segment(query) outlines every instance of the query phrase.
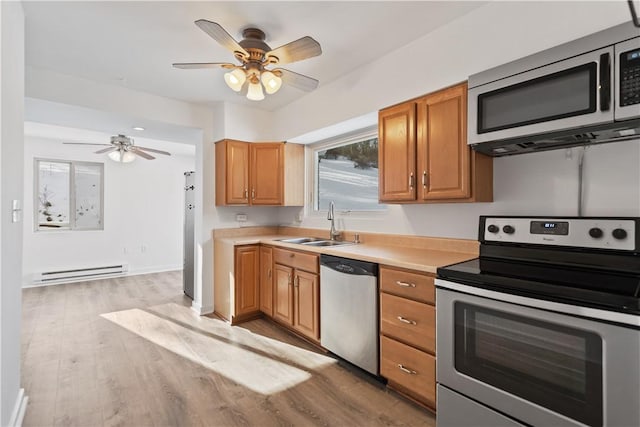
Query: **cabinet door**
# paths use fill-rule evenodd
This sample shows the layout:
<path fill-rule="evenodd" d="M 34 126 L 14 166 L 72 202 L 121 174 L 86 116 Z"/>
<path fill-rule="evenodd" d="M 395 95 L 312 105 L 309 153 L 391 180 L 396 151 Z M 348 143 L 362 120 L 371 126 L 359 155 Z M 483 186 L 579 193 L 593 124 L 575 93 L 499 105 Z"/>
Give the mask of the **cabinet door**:
<path fill-rule="evenodd" d="M 244 142 L 236 141 L 226 141 L 226 183 L 225 187 L 226 199 L 227 204 L 249 204 L 249 144 Z"/>
<path fill-rule="evenodd" d="M 424 200 L 463 199 L 471 197 L 471 182 L 470 149 L 467 143 L 466 129 L 467 125 L 467 84 L 465 83 L 426 96 L 417 101 L 418 133 L 417 137 L 419 198 Z"/>
<path fill-rule="evenodd" d="M 319 340 L 319 279 L 318 275 L 297 270 L 295 271 L 294 294 L 294 329 L 295 329 L 306 336 L 315 340 Z"/>
<path fill-rule="evenodd" d="M 273 264 L 272 247 L 260 247 L 260 248 L 260 310 L 267 315 L 273 317 Z"/>
<path fill-rule="evenodd" d="M 278 264 L 274 264 L 275 279 L 274 306 L 274 318 L 289 325 L 293 325 L 293 268 Z"/>
<path fill-rule="evenodd" d="M 259 253 L 258 246 L 252 245 L 250 246 L 241 246 L 236 248 L 235 257 L 235 273 L 236 277 L 235 286 L 235 315 L 237 316 L 257 312 L 259 311 Z"/>
<path fill-rule="evenodd" d="M 250 189 L 251 204 L 256 205 L 279 205 L 283 204 L 283 185 L 284 174 L 283 143 L 258 143 L 256 144 L 251 144 L 251 159 L 250 180 L 251 184 Z"/>
<path fill-rule="evenodd" d="M 415 163 L 416 155 L 415 122 L 415 102 L 409 102 L 379 111 L 379 201 L 405 201 L 416 200 L 416 182 Z"/>

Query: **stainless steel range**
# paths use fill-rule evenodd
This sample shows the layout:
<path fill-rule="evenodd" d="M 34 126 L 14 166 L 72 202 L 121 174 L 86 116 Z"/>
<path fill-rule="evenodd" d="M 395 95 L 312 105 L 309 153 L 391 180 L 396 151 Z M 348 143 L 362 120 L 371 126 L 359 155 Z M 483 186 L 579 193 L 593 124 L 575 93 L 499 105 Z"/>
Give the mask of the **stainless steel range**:
<path fill-rule="evenodd" d="M 640 218 L 584 218 L 482 216 L 479 225 L 480 256 L 476 259 L 438 269 L 437 290 L 437 421 L 439 427 L 458 426 L 640 426 Z"/>

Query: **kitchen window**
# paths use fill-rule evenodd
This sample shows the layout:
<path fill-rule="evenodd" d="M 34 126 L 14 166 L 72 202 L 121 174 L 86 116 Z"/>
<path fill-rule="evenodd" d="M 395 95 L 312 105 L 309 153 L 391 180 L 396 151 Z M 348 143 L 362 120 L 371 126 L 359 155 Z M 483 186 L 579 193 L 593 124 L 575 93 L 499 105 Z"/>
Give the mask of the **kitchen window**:
<path fill-rule="evenodd" d="M 386 209 L 385 205 L 378 204 L 378 139 L 376 131 L 371 131 L 351 137 L 335 139 L 318 144 L 313 147 L 314 176 L 313 201 L 313 211 L 327 211 L 330 201 L 334 201 L 336 210 L 345 212 L 356 211 L 382 211 Z"/>
<path fill-rule="evenodd" d="M 35 229 L 39 231 L 46 230 L 103 230 L 103 163 L 98 163 L 36 159 L 35 164 L 35 194 L 34 207 Z"/>

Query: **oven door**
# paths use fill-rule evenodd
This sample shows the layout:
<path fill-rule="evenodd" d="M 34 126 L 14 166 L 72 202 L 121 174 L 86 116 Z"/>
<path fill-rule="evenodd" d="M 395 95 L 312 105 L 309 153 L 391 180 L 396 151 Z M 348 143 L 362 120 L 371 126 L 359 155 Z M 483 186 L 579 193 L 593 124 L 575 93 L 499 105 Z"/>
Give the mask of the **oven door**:
<path fill-rule="evenodd" d="M 640 425 L 640 331 L 636 328 L 536 308 L 536 300 L 453 283 L 437 279 L 437 379 L 438 383 L 521 422 L 531 425 L 576 426 L 623 426 Z M 554 307 L 553 303 L 544 302 L 547 307 Z M 560 311 L 563 304 L 555 304 Z"/>
<path fill-rule="evenodd" d="M 468 144 L 509 139 L 605 123 L 613 122 L 614 116 L 612 77 L 614 68 L 613 47 L 608 47 L 591 52 L 472 88 L 468 90 Z"/>

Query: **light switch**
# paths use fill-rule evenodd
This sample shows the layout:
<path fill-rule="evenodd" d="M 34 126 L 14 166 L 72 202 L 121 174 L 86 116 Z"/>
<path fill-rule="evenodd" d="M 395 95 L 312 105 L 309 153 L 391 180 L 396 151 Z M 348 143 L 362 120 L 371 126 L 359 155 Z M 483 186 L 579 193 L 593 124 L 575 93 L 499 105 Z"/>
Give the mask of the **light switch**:
<path fill-rule="evenodd" d="M 20 222 L 22 218 L 22 213 L 21 204 L 20 200 L 13 200 L 12 203 L 12 222 L 15 223 Z"/>

